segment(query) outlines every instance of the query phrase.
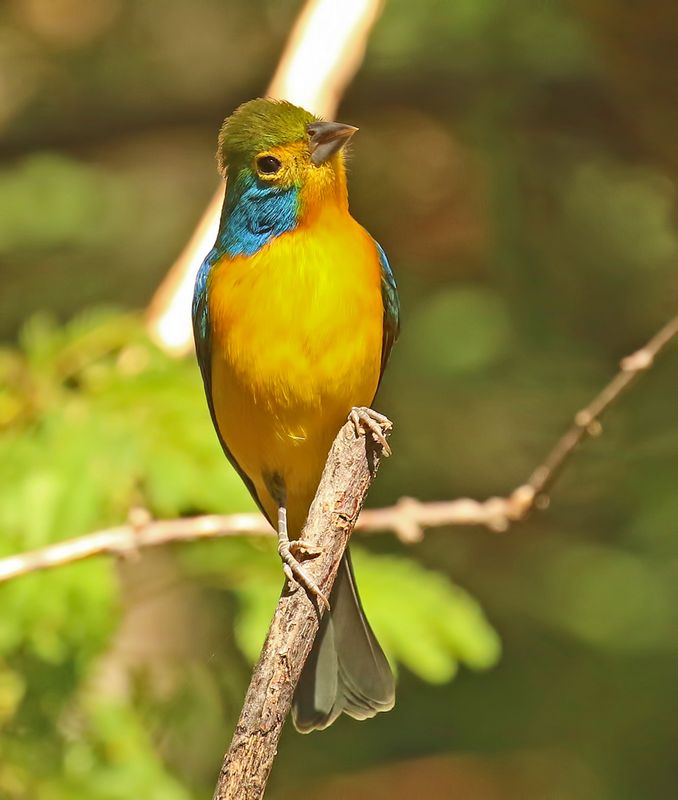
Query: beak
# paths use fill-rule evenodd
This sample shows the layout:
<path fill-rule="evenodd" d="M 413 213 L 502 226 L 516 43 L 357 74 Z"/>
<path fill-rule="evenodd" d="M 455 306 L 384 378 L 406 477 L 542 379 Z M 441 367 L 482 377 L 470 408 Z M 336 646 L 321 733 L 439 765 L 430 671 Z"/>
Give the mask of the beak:
<path fill-rule="evenodd" d="M 314 165 L 318 166 L 324 163 L 344 146 L 358 129 L 350 125 L 334 122 L 316 122 L 306 127 L 309 137 L 311 153 L 311 160 Z"/>

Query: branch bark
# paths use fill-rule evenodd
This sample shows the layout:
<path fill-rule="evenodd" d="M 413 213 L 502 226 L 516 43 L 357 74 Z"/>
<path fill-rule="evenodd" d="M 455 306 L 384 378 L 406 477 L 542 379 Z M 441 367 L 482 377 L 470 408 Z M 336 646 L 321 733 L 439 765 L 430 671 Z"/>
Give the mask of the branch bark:
<path fill-rule="evenodd" d="M 213 800 L 256 800 L 263 796 L 284 723 L 291 709 L 294 690 L 318 630 L 323 609 L 314 605 L 302 589 L 291 594 L 283 591 L 258 662 L 255 668 L 230 747 L 224 759 Z M 324 594 L 329 596 L 341 558 L 357 520 L 366 494 L 376 473 L 381 456 L 380 446 L 368 436 L 356 438 L 352 423 L 346 423 L 340 431 L 332 447 L 302 536 L 322 551 L 319 557 L 305 562 L 305 566 Z"/>

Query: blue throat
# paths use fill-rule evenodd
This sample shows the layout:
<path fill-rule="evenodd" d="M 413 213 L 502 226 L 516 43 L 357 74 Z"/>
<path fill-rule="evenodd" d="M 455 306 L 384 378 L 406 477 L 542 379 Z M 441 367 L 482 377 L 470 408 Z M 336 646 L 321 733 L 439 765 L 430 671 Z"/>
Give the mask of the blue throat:
<path fill-rule="evenodd" d="M 251 173 L 243 171 L 234 179 L 228 181 L 226 195 L 217 240 L 201 266 L 196 279 L 193 302 L 193 314 L 197 334 L 206 339 L 208 335 L 207 305 L 203 301 L 206 295 L 208 277 L 212 267 L 225 253 L 232 257 L 241 255 L 251 256 L 278 236 L 295 228 L 297 224 L 299 189 L 295 187 L 285 189 L 269 185 L 262 185 Z"/>
<path fill-rule="evenodd" d="M 249 256 L 254 254 L 273 239 L 282 234 L 295 228 L 297 224 L 298 204 L 298 191 L 297 187 L 285 188 L 263 184 L 248 172 L 242 171 L 234 181 L 228 183 L 221 223 L 216 245 L 219 250 L 231 256 L 245 255 Z"/>

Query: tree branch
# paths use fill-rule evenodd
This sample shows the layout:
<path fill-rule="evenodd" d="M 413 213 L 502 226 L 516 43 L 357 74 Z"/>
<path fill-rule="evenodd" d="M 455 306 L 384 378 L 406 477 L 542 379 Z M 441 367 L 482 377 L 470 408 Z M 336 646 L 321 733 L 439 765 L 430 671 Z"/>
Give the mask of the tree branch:
<path fill-rule="evenodd" d="M 463 525 L 483 526 L 498 532 L 505 531 L 511 523 L 523 520 L 533 508 L 544 508 L 548 503 L 547 493 L 578 445 L 588 437 L 601 433 L 599 419 L 621 394 L 641 373 L 650 369 L 661 352 L 678 333 L 678 315 L 657 332 L 645 346 L 621 361 L 619 372 L 586 407 L 576 414 L 572 424 L 526 481 L 506 497 L 493 497 L 481 502 L 468 498 L 424 503 L 406 496 L 390 507 L 363 510 L 354 528 L 363 532 L 394 532 L 402 542 L 410 543 L 421 540 L 426 529 Z M 235 536 L 272 536 L 273 532 L 265 519 L 258 513 L 201 516 L 169 520 L 153 521 L 141 508 L 132 511 L 128 524 L 70 539 L 36 550 L 0 559 L 0 583 L 36 571 L 52 568 L 97 555 L 129 555 L 143 548 L 174 543 Z"/>
<path fill-rule="evenodd" d="M 258 662 L 255 668 L 229 750 L 225 756 L 213 800 L 256 800 L 263 795 L 284 723 L 291 708 L 294 690 L 317 633 L 323 609 L 315 606 L 302 589 L 291 594 L 283 591 Z M 326 596 L 330 595 L 340 560 L 356 522 L 366 494 L 378 468 L 381 455 L 380 446 L 369 436 L 356 438 L 352 423 L 345 423 L 332 446 L 302 536 L 322 552 L 318 557 L 305 563 L 305 567 Z"/>

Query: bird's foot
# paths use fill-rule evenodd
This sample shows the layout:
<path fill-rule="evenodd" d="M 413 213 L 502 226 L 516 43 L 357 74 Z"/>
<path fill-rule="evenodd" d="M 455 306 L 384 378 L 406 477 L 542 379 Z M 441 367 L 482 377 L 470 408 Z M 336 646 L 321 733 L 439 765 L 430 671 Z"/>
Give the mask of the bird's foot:
<path fill-rule="evenodd" d="M 353 423 L 357 436 L 365 435 L 368 429 L 371 432 L 372 436 L 381 446 L 385 456 L 390 456 L 392 452 L 384 433 L 392 429 L 392 422 L 384 415 L 368 407 L 354 407 L 349 414 L 349 420 Z"/>
<path fill-rule="evenodd" d="M 322 551 L 310 543 L 304 540 L 286 540 L 281 538 L 279 542 L 278 551 L 283 563 L 283 570 L 287 579 L 289 591 L 294 592 L 301 586 L 315 599 L 329 611 L 330 606 L 328 599 L 316 583 L 301 565 L 297 557 L 317 557 Z"/>
<path fill-rule="evenodd" d="M 322 550 L 305 539 L 294 539 L 289 542 L 289 548 L 292 555 L 296 558 L 300 557 L 315 558 L 321 554 Z"/>

